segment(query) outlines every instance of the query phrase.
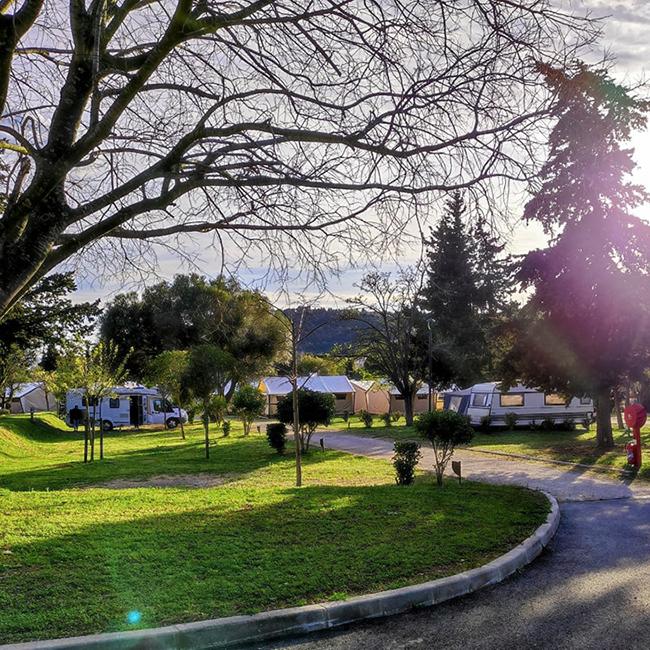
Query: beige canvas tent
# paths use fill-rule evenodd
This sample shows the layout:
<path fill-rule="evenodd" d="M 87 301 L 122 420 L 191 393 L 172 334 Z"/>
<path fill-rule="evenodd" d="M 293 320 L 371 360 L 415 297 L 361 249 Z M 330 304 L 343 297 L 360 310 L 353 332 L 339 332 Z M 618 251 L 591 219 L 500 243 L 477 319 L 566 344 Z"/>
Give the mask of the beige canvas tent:
<path fill-rule="evenodd" d="M 325 376 L 314 374 L 309 376 L 298 378 L 298 387 L 317 392 L 329 393 L 334 396 L 336 413 L 340 415 L 346 412 L 350 414 L 354 412 L 355 391 L 347 376 Z M 291 381 L 286 377 L 265 377 L 260 382 L 258 388 L 267 398 L 266 415 L 273 416 L 277 413 L 277 403 L 285 396 L 291 392 L 292 388 Z"/>
<path fill-rule="evenodd" d="M 373 414 L 383 414 L 389 412 L 390 406 L 390 401 L 388 389 L 375 380 L 350 380 L 355 392 L 354 408 L 354 412 L 357 413 L 363 410 Z"/>
<path fill-rule="evenodd" d="M 40 411 L 56 410 L 56 398 L 53 393 L 46 393 L 41 383 L 35 382 L 31 383 L 20 384 L 14 389 L 9 406 L 11 413 L 29 413 L 32 409 L 37 412 Z"/>

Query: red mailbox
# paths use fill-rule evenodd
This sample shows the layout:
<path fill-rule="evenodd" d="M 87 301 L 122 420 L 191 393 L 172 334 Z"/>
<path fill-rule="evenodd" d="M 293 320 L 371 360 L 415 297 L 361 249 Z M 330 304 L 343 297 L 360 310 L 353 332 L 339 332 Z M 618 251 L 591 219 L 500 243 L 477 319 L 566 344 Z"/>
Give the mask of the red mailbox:
<path fill-rule="evenodd" d="M 626 447 L 628 463 L 639 469 L 642 461 L 640 431 L 641 427 L 646 423 L 647 417 L 647 410 L 640 404 L 636 403 L 626 407 L 624 411 L 624 418 L 627 425 L 632 429 L 634 437 L 634 441 L 627 444 Z"/>

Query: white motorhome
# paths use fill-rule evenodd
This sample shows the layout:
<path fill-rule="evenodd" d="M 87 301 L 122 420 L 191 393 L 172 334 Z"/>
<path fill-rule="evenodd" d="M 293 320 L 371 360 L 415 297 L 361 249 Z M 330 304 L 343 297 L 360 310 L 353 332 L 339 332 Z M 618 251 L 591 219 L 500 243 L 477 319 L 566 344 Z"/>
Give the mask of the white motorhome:
<path fill-rule="evenodd" d="M 519 385 L 513 386 L 507 391 L 501 392 L 497 382 L 475 384 L 469 390 L 469 397 L 464 412 L 470 419 L 471 424 L 477 426 L 489 422 L 489 426 L 505 426 L 507 414 L 515 414 L 517 418 L 517 425 L 526 426 L 537 424 L 549 419 L 559 424 L 564 421 L 571 421 L 579 425 L 586 420 L 593 420 L 594 408 L 592 399 L 587 397 L 574 397 L 568 400 L 564 396 L 554 393 L 545 393 L 537 389 Z M 459 391 L 459 397 L 466 396 L 467 391 Z"/>
<path fill-rule="evenodd" d="M 139 426 L 145 424 L 163 424 L 170 428 L 174 428 L 179 425 L 181 418 L 183 423 L 187 422 L 187 414 L 185 410 L 173 405 L 163 398 L 157 389 L 137 385 L 131 386 L 126 385 L 113 388 L 112 397 L 106 397 L 94 406 L 95 417 L 100 420 L 105 431 L 109 431 L 117 427 Z M 67 392 L 65 416 L 67 425 L 73 426 L 70 416 L 71 410 L 76 407 L 85 414 L 85 397 L 83 389 L 74 389 Z M 93 403 L 89 407 L 91 418 L 93 415 Z"/>

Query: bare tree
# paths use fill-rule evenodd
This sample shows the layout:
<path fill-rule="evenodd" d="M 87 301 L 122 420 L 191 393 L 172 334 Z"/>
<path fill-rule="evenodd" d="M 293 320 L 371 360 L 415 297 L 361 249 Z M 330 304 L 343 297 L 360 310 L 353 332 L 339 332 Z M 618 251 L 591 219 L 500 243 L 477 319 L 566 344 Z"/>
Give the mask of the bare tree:
<path fill-rule="evenodd" d="M 358 335 L 360 348 L 366 352 L 369 361 L 391 381 L 404 400 L 405 416 L 407 425 L 413 424 L 413 410 L 416 393 L 422 385 L 427 366 L 425 349 L 422 345 L 422 335 L 424 320 L 419 305 L 423 279 L 422 273 L 416 270 L 406 270 L 393 280 L 389 274 L 374 272 L 365 276 L 358 286 L 361 295 L 347 301 L 352 307 L 345 317 L 363 323 Z"/>
<path fill-rule="evenodd" d="M 426 191 L 459 188 L 494 179 L 527 179 L 535 166 L 533 151 L 549 101 L 534 71 L 533 61 L 541 59 L 560 66 L 572 54 L 587 25 L 553 9 L 548 0 L 311 0 L 229 0 L 0 0 L 0 133 L 6 171 L 5 205 L 0 221 L 0 315 L 6 312 L 39 278 L 77 254 L 90 255 L 95 268 L 129 257 L 136 266 L 154 237 L 176 249 L 175 236 L 210 232 L 219 251 L 235 240 L 241 261 L 254 254 L 268 254 L 272 262 L 289 258 L 325 265 L 343 251 L 350 254 L 387 239 L 402 227 L 415 196 Z"/>

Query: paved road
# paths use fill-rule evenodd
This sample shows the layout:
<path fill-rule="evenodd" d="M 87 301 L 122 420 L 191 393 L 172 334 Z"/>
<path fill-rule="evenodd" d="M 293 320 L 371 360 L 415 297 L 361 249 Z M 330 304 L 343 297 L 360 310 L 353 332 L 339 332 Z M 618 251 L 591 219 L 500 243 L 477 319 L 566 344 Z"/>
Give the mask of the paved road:
<path fill-rule="evenodd" d="M 547 489 L 562 499 L 560 528 L 549 549 L 518 576 L 467 597 L 424 610 L 327 633 L 255 647 L 290 648 L 298 650 L 386 650 L 430 648 L 491 649 L 528 648 L 650 648 L 650 489 L 605 476 L 595 476 L 557 466 L 481 456 L 470 451 L 461 455 L 465 474 L 473 478 L 495 482 L 514 483 Z M 391 454 L 391 445 L 379 440 L 362 439 L 345 434 L 326 434 L 327 447 L 382 457 Z"/>

